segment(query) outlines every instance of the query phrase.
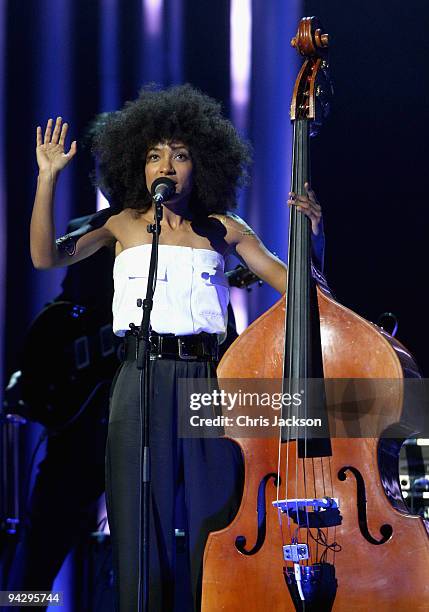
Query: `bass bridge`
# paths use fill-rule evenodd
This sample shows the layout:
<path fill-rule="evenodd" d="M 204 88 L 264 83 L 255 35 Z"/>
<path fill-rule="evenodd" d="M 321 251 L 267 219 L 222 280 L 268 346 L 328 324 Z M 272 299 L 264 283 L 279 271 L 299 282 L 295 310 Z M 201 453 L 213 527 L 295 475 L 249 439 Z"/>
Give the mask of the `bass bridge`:
<path fill-rule="evenodd" d="M 341 524 L 340 504 L 338 498 L 326 497 L 319 498 L 307 498 L 278 500 L 273 502 L 273 506 L 279 509 L 291 519 L 300 527 L 307 528 L 322 528 L 335 526 Z"/>

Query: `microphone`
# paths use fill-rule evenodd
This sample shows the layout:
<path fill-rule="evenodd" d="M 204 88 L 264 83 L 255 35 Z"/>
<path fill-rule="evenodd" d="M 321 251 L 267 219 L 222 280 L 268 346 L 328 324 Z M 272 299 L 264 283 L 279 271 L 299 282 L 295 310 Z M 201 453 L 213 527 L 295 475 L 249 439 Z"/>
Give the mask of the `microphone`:
<path fill-rule="evenodd" d="M 163 203 L 170 199 L 176 192 L 176 183 L 172 179 L 161 177 L 154 181 L 151 187 L 151 194 L 152 198 L 155 203 Z"/>

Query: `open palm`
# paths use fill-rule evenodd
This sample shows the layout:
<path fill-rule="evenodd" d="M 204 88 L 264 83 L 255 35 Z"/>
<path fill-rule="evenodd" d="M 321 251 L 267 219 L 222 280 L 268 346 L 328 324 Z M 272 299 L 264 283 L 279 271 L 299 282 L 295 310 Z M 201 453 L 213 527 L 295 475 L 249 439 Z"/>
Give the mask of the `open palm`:
<path fill-rule="evenodd" d="M 55 124 L 54 130 L 52 132 L 53 120 L 49 119 L 46 126 L 44 137 L 42 135 L 42 130 L 40 126 L 37 127 L 36 138 L 36 153 L 38 166 L 40 171 L 49 171 L 53 173 L 58 173 L 68 164 L 75 154 L 77 149 L 76 141 L 73 141 L 67 154 L 64 147 L 68 128 L 68 123 L 62 124 L 62 118 L 58 117 Z"/>

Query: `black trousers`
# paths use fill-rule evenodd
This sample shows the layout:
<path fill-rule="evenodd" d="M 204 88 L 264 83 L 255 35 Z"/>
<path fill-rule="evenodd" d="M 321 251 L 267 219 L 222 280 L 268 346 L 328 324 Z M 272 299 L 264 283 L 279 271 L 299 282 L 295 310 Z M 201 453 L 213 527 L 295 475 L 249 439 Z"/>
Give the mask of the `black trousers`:
<path fill-rule="evenodd" d="M 176 566 L 175 533 L 179 494 L 183 490 L 182 510 L 186 518 L 190 571 L 189 604 L 180 611 L 200 610 L 203 553 L 208 534 L 227 526 L 236 514 L 241 500 L 243 481 L 243 463 L 240 449 L 234 442 L 221 438 L 180 438 L 177 431 L 177 394 L 176 381 L 180 378 L 207 378 L 216 376 L 213 363 L 204 362 L 162 359 L 151 361 L 150 417 L 151 478 L 150 536 L 150 612 L 171 612 L 174 608 L 175 577 L 178 572 Z M 112 393 L 106 455 L 106 499 L 113 551 L 113 562 L 116 590 L 116 609 L 120 612 L 136 612 L 138 608 L 139 580 L 139 561 L 141 538 L 140 485 L 141 427 L 139 406 L 140 374 L 135 362 L 127 361 L 121 365 Z"/>

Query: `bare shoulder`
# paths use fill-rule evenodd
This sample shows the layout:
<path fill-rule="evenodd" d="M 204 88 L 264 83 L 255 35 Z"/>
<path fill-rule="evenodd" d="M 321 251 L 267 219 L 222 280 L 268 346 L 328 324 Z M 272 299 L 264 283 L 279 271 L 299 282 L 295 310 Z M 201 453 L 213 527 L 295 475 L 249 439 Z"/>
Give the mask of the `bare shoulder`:
<path fill-rule="evenodd" d="M 114 233 L 115 228 L 119 227 L 126 223 L 130 220 L 131 216 L 129 210 L 131 209 L 124 209 L 118 213 L 110 216 L 107 220 L 104 227 L 105 227 Z"/>
<path fill-rule="evenodd" d="M 127 234 L 128 234 L 134 223 L 135 223 L 136 211 L 129 209 L 125 209 L 115 214 L 114 214 L 108 218 L 104 226 L 105 229 L 110 232 L 115 239 L 122 242 Z"/>
<path fill-rule="evenodd" d="M 223 224 L 227 231 L 227 241 L 236 243 L 241 242 L 244 237 L 249 236 L 255 236 L 255 233 L 249 225 L 240 217 L 233 213 L 229 212 L 225 214 L 214 213 L 209 216 L 212 218 L 216 218 Z"/>

